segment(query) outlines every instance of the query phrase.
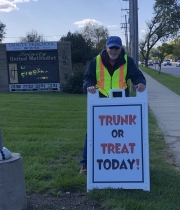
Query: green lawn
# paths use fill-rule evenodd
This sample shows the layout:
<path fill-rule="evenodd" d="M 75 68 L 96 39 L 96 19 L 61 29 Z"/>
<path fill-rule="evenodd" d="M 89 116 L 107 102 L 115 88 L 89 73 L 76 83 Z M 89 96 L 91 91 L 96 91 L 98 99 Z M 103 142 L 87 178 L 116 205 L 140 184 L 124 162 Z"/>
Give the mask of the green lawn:
<path fill-rule="evenodd" d="M 84 189 L 84 180 L 82 176 L 77 176 L 79 169 L 79 161 L 81 157 L 81 152 L 83 145 L 83 141 L 86 130 L 86 95 L 71 95 L 59 93 L 43 93 L 14 93 L 0 94 L 1 101 L 0 106 L 0 111 L 1 121 L 0 126 L 2 131 L 3 145 L 8 148 L 12 152 L 18 152 L 23 156 L 24 163 L 27 191 L 51 192 L 56 194 L 59 189 L 75 189 L 79 188 Z"/>
<path fill-rule="evenodd" d="M 1 115 L 0 127 L 2 131 L 3 145 L 13 152 L 20 153 L 23 158 L 27 192 L 39 192 L 59 196 L 60 191 L 82 192 L 86 192 L 86 176 L 78 174 L 80 167 L 79 163 L 81 157 L 86 129 L 86 95 L 67 94 L 52 92 L 41 92 L 39 93 L 0 93 L 0 117 Z M 149 130 L 150 152 L 150 168 L 151 192 L 140 190 L 112 190 L 108 189 L 104 190 L 94 190 L 89 193 L 90 198 L 102 204 L 102 209 L 117 210 L 123 209 L 126 210 L 156 209 L 163 210 L 180 210 L 180 173 L 173 165 L 170 158 L 171 152 L 166 144 L 161 131 L 158 127 L 155 118 L 149 109 Z M 169 84 L 169 75 L 161 74 L 159 77 L 164 83 Z M 179 78 L 174 77 L 173 82 L 176 85 L 170 85 L 172 90 L 176 90 L 179 83 Z M 142 69 L 152 76 L 155 73 L 149 69 Z"/>
<path fill-rule="evenodd" d="M 158 71 L 148 67 L 143 67 L 139 66 L 141 70 L 142 70 L 148 74 L 153 78 L 155 79 L 162 84 L 173 91 L 179 95 L 180 95 L 180 77 L 176 77 L 169 74 L 167 74 L 163 72 L 162 71 L 159 75 Z"/>

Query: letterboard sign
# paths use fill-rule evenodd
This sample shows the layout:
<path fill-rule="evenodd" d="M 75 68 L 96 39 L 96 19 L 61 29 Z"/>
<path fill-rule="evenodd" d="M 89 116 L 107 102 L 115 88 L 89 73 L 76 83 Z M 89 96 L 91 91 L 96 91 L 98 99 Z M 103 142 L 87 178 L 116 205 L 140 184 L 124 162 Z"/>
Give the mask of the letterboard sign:
<path fill-rule="evenodd" d="M 30 42 L 28 43 L 12 43 L 6 44 L 7 56 L 8 65 L 9 79 L 9 88 L 10 92 L 17 91 L 26 91 L 47 90 L 51 90 L 53 89 L 48 87 L 54 86 L 53 90 L 60 90 L 59 78 L 58 57 L 57 46 L 57 42 Z"/>

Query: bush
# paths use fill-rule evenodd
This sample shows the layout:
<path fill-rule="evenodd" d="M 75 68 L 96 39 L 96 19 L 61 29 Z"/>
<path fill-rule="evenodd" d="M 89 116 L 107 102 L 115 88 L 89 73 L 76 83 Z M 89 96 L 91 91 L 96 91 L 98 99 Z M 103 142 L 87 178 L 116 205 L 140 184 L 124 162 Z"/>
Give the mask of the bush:
<path fill-rule="evenodd" d="M 86 65 L 80 64 L 75 64 L 73 67 L 73 74 L 67 79 L 67 83 L 66 84 L 62 86 L 62 91 L 66 93 L 83 94 L 83 82 L 84 74 L 86 67 Z"/>

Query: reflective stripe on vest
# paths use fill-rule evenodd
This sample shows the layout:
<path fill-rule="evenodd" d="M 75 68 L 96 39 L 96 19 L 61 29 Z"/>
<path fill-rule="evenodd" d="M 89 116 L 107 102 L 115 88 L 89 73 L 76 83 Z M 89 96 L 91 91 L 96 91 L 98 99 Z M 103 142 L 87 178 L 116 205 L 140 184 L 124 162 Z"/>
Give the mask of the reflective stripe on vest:
<path fill-rule="evenodd" d="M 115 70 L 113 76 L 111 77 L 109 73 L 107 68 L 105 67 L 103 63 L 100 55 L 99 54 L 96 58 L 96 76 L 97 82 L 96 86 L 101 93 L 106 96 L 109 97 L 110 91 L 112 89 L 118 89 L 118 88 L 122 89 L 126 89 L 127 87 L 126 79 L 127 71 L 127 55 L 124 55 L 124 56 L 126 63 L 122 66 Z"/>

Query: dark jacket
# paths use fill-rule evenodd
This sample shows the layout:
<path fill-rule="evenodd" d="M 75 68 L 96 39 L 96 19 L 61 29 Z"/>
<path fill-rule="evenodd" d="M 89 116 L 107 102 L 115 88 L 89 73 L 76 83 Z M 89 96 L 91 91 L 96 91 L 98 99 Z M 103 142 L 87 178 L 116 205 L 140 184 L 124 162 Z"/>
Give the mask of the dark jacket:
<path fill-rule="evenodd" d="M 126 83 L 128 79 L 131 79 L 132 83 L 135 85 L 142 83 L 146 85 L 146 81 L 145 78 L 142 73 L 137 67 L 134 62 L 132 58 L 128 56 L 127 61 L 127 70 Z M 84 93 L 87 93 L 87 87 L 94 86 L 95 86 L 97 82 L 96 77 L 96 57 L 91 60 L 89 65 L 84 75 L 84 79 L 83 86 Z M 124 64 L 125 64 L 126 60 L 125 62 L 124 56 L 125 52 L 124 49 L 122 49 L 120 54 L 118 58 L 117 58 L 114 67 L 113 65 L 113 69 L 110 69 L 109 63 L 107 61 L 107 57 L 106 59 L 107 54 L 106 50 L 103 50 L 100 54 L 104 65 L 108 70 L 111 76 L 112 76 L 114 71 Z M 129 96 L 129 91 L 128 87 L 125 91 L 125 95 L 128 96 Z"/>

